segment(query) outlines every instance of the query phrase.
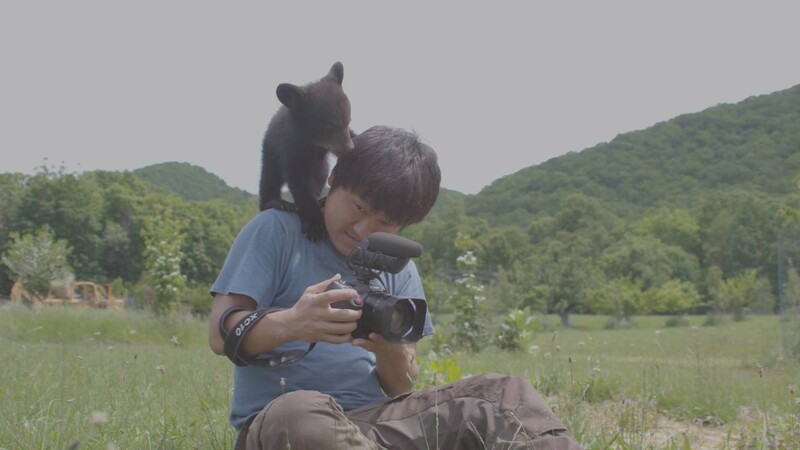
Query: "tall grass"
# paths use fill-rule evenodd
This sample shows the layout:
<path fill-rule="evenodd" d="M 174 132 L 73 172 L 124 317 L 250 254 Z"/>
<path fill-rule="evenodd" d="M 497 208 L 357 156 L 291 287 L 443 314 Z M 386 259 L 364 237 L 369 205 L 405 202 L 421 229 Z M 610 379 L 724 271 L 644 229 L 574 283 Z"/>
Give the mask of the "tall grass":
<path fill-rule="evenodd" d="M 573 319 L 574 327 L 537 333 L 533 348 L 511 353 L 492 349 L 476 354 L 437 355 L 426 340 L 420 342 L 421 385 L 488 371 L 519 375 L 531 381 L 550 401 L 556 412 L 587 449 L 800 448 L 800 411 L 797 403 L 800 372 L 798 362 L 781 359 L 778 318 L 759 317 L 712 327 L 702 327 L 702 318 L 691 318 L 691 327 L 662 328 L 665 318 L 637 317 L 635 328 L 604 330 L 605 317 L 578 316 Z M 235 436 L 227 421 L 232 381 L 231 363 L 208 350 L 205 321 L 187 316 L 164 320 L 145 313 L 63 309 L 34 310 L 0 306 L 0 449 L 130 449 L 231 448 Z"/>
<path fill-rule="evenodd" d="M 14 308 L 0 310 L 0 412 L 0 448 L 30 449 L 71 448 L 231 448 L 234 437 L 227 420 L 231 381 L 229 364 L 213 355 L 208 349 L 203 322 L 189 317 L 165 320 L 138 313 L 72 309 L 32 310 Z"/>
<path fill-rule="evenodd" d="M 587 448 L 800 448 L 800 363 L 783 359 L 778 318 L 774 316 L 758 316 L 717 326 L 703 326 L 704 317 L 690 317 L 689 326 L 664 328 L 665 317 L 637 317 L 631 327 L 613 330 L 605 329 L 606 317 L 576 316 L 571 329 L 559 329 L 552 323 L 547 325 L 552 331 L 538 333 L 535 344 L 524 352 L 506 353 L 494 350 L 475 354 L 457 354 L 450 357 L 450 365 L 458 367 L 459 376 L 494 371 L 522 376 L 550 398 L 556 412 Z M 440 356 L 429 353 L 430 345 L 423 340 L 420 344 L 421 359 Z M 766 433 L 762 432 L 765 416 L 777 419 Z"/>

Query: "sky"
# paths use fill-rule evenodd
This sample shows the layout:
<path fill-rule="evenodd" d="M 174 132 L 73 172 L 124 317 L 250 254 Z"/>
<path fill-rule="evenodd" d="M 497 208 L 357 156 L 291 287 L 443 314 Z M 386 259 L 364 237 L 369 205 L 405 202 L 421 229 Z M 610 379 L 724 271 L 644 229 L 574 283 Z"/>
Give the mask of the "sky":
<path fill-rule="evenodd" d="M 9 1 L 0 3 L 0 172 L 33 172 L 44 164 L 76 172 L 87 170 L 130 170 L 167 161 L 189 162 L 221 177 L 228 184 L 257 194 L 261 161 L 261 141 L 268 122 L 280 105 L 274 91 L 279 83 L 305 84 L 323 77 L 336 60 L 344 63 L 344 88 L 352 104 L 352 127 L 357 133 L 377 124 L 412 129 L 438 152 L 443 187 L 474 194 L 498 178 L 569 152 L 578 152 L 630 131 L 643 129 L 676 116 L 800 85 L 800 2 L 674 1 L 470 2 L 322 2 L 228 2 L 196 0 L 118 2 L 114 1 Z"/>

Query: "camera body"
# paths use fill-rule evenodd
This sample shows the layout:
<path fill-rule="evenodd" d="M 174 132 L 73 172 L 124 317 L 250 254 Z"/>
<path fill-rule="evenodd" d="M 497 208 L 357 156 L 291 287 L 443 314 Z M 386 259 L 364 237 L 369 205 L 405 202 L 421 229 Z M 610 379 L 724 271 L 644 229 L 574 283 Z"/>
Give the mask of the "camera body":
<path fill-rule="evenodd" d="M 353 288 L 359 295 L 347 300 L 336 302 L 330 305 L 335 308 L 361 310 L 363 314 L 357 323 L 357 327 L 351 335 L 355 338 L 361 338 L 368 339 L 370 333 L 376 332 L 392 343 L 410 343 L 418 341 L 422 336 L 427 310 L 426 302 L 422 299 L 406 298 L 397 297 L 386 293 L 379 288 L 361 283 L 355 287 L 342 282 L 332 282 L 328 289 Z"/>
<path fill-rule="evenodd" d="M 348 255 L 348 264 L 356 276 L 357 282 L 350 284 L 339 281 L 332 282 L 327 290 L 347 288 L 353 288 L 358 295 L 354 298 L 330 304 L 335 308 L 361 310 L 362 314 L 352 335 L 355 338 L 368 338 L 369 334 L 375 332 L 391 343 L 412 343 L 421 339 L 427 312 L 426 300 L 421 299 L 397 297 L 387 293 L 376 285 L 381 272 L 398 273 L 406 266 L 411 257 L 419 256 L 422 251 L 421 245 L 413 241 L 388 233 L 377 232 L 372 234 Z"/>

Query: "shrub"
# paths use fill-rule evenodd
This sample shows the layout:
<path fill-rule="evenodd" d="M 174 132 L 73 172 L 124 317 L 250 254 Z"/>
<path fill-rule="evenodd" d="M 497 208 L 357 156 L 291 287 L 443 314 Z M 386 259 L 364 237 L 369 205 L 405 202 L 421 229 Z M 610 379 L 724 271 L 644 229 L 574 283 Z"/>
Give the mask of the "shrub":
<path fill-rule="evenodd" d="M 514 309 L 507 314 L 500 325 L 500 331 L 496 337 L 496 342 L 499 348 L 512 351 L 526 349 L 533 334 L 536 330 L 537 324 L 530 312 L 529 308 L 521 309 Z"/>

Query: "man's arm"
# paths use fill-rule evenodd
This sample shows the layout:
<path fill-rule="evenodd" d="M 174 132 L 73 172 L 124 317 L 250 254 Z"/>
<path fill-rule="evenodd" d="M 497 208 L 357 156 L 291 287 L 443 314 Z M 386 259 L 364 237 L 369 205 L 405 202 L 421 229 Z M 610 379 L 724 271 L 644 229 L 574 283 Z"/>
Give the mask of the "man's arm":
<path fill-rule="evenodd" d="M 325 290 L 332 281 L 340 279 L 339 274 L 306 289 L 300 299 L 291 308 L 266 315 L 247 332 L 240 345 L 239 351 L 248 356 L 254 356 L 274 349 L 288 342 L 298 340 L 309 342 L 345 343 L 352 340 L 351 333 L 356 327 L 356 322 L 361 315 L 361 311 L 345 309 L 330 308 L 331 303 L 347 299 L 357 295 L 353 289 Z M 216 294 L 208 322 L 209 344 L 215 354 L 224 355 L 224 341 L 219 333 L 219 320 L 225 310 L 232 306 L 239 306 L 246 309 L 229 315 L 225 320 L 224 329 L 230 331 L 237 322 L 256 309 L 257 304 L 255 300 L 247 296 L 236 294 Z"/>
<path fill-rule="evenodd" d="M 375 353 L 377 366 L 376 368 L 381 386 L 385 393 L 391 397 L 411 391 L 415 380 L 420 375 L 416 359 L 416 343 L 396 344 L 388 343 L 383 337 L 376 333 L 370 333 L 370 339 L 355 339 L 352 343 Z"/>
<path fill-rule="evenodd" d="M 287 310 L 273 313 L 266 316 L 247 333 L 239 348 L 246 355 L 254 355 L 274 349 L 287 342 L 291 341 L 290 328 L 285 324 Z M 209 329 L 209 344 L 213 352 L 219 355 L 224 354 L 224 341 L 219 332 L 219 320 L 223 312 L 231 306 L 239 306 L 245 310 L 232 313 L 227 317 L 223 326 L 225 330 L 229 331 L 243 318 L 256 309 L 256 303 L 251 297 L 235 294 L 217 294 L 214 299 L 208 325 Z"/>

